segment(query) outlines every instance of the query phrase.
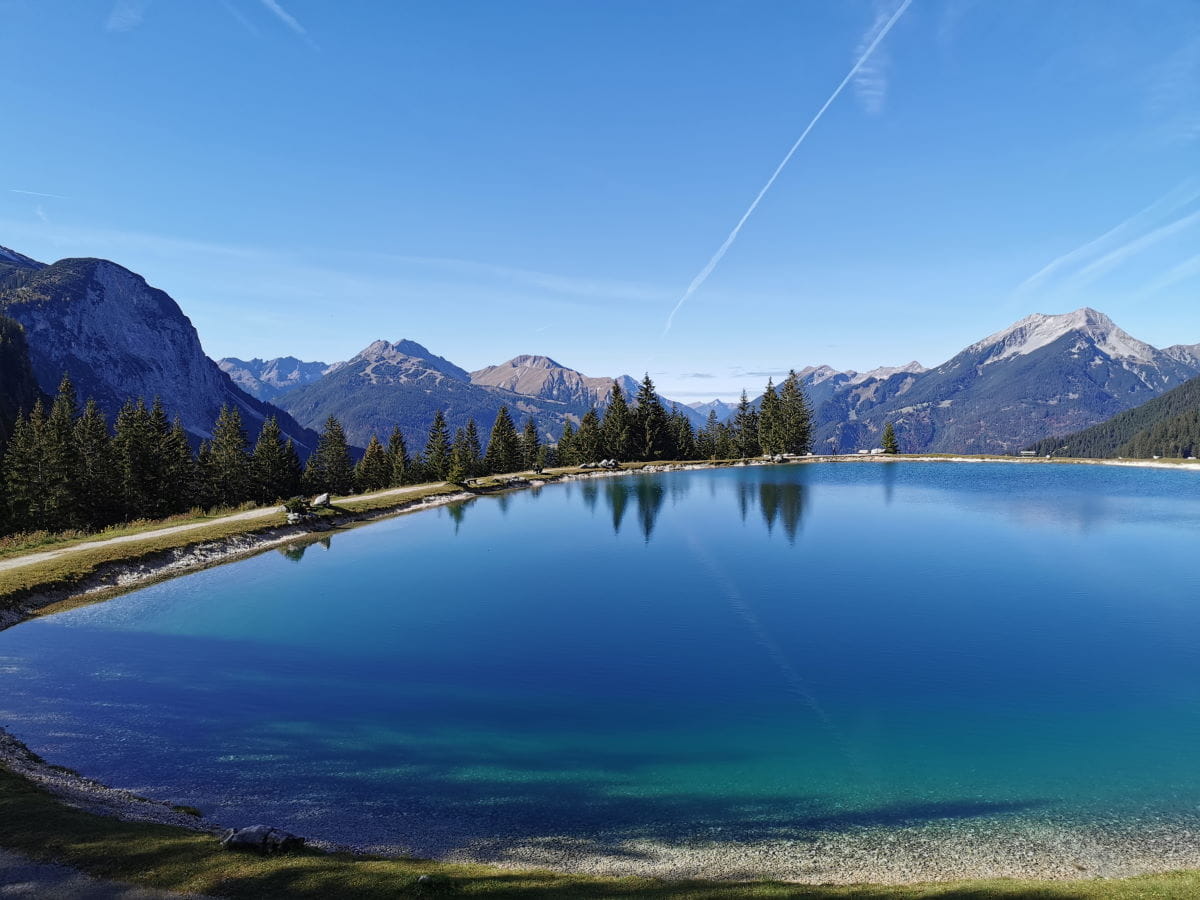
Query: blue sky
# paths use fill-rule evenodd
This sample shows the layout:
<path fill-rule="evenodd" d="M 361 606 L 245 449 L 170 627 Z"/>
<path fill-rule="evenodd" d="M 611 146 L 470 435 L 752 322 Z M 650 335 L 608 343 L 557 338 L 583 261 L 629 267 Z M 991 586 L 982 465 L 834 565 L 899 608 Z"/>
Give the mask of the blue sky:
<path fill-rule="evenodd" d="M 376 338 L 412 338 L 470 370 L 523 353 L 543 353 L 592 375 L 651 372 L 663 393 L 687 401 L 759 390 L 767 374 L 819 363 L 860 370 L 917 359 L 930 366 L 1025 314 L 1096 306 L 1138 337 L 1158 345 L 1200 342 L 1200 3 L 1182 0 L 1137 4 L 1035 0 L 914 0 L 797 151 L 713 273 L 663 331 L 668 314 L 900 0 L 439 2 L 296 0 L 0 0 L 0 78 L 6 127 L 0 195 L 0 243 L 37 257 L 105 256 L 139 272 L 180 301 L 211 355 L 345 359 Z"/>

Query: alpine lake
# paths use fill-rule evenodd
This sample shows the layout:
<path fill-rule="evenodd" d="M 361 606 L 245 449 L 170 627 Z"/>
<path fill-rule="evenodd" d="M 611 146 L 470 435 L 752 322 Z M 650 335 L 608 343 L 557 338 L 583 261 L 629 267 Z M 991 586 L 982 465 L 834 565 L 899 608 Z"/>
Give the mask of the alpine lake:
<path fill-rule="evenodd" d="M 739 467 L 597 478 L 480 498 L 359 528 L 23 623 L 0 633 L 0 723 L 50 762 L 155 799 L 194 806 L 224 825 L 264 824 L 358 848 L 594 872 L 888 882 L 967 875 L 1111 876 L 1200 865 L 1200 473 L 1093 465 L 876 461 Z"/>

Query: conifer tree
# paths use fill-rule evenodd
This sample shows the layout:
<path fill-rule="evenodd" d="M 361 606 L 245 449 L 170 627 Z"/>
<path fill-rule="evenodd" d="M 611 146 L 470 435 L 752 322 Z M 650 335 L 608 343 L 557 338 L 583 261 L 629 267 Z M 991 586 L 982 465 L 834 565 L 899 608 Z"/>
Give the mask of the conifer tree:
<path fill-rule="evenodd" d="M 608 405 L 603 418 L 602 427 L 604 442 L 604 454 L 618 461 L 627 461 L 633 457 L 634 449 L 631 414 L 623 392 L 618 384 L 614 382 L 609 398 Z"/>
<path fill-rule="evenodd" d="M 387 487 L 390 480 L 391 472 L 390 462 L 387 451 L 377 437 L 372 435 L 364 454 L 355 468 L 355 482 L 358 492 L 369 492 L 381 490 Z"/>
<path fill-rule="evenodd" d="M 778 421 L 779 441 L 783 453 L 803 455 L 811 450 L 812 442 L 811 411 L 798 375 L 793 369 L 783 383 L 779 391 Z"/>
<path fill-rule="evenodd" d="M 390 466 L 390 479 L 389 483 L 391 487 L 398 487 L 408 483 L 411 479 L 410 462 L 405 439 L 399 427 L 395 425 L 390 436 L 387 449 Z"/>
<path fill-rule="evenodd" d="M 646 373 L 636 397 L 636 405 L 632 411 L 636 458 L 649 461 L 669 458 L 673 455 L 672 436 L 666 412 L 657 395 L 651 377 Z"/>
<path fill-rule="evenodd" d="M 212 467 L 211 442 L 206 440 L 201 442 L 197 450 L 195 470 L 195 486 L 193 494 L 195 505 L 205 508 L 215 507 L 214 490 L 210 478 Z"/>
<path fill-rule="evenodd" d="M 882 449 L 888 454 L 893 455 L 899 453 L 899 445 L 892 422 L 888 421 L 885 425 L 882 435 Z"/>
<path fill-rule="evenodd" d="M 518 471 L 521 467 L 522 460 L 519 436 L 507 407 L 503 404 L 499 410 L 492 428 L 485 457 L 484 467 L 489 474 L 502 474 Z"/>
<path fill-rule="evenodd" d="M 222 407 L 214 426 L 210 449 L 208 479 L 215 503 L 224 506 L 235 506 L 247 500 L 254 493 L 251 476 L 250 459 L 247 451 L 248 443 L 239 411 L 234 407 L 226 405 Z"/>
<path fill-rule="evenodd" d="M 677 406 L 673 406 L 670 418 L 670 427 L 673 438 L 674 452 L 674 457 L 681 460 L 689 460 L 698 458 L 694 429 L 687 417 Z"/>
<path fill-rule="evenodd" d="M 532 417 L 527 418 L 520 440 L 520 449 L 522 460 L 522 468 L 526 470 L 532 469 L 537 465 L 538 451 L 541 445 L 536 425 Z"/>
<path fill-rule="evenodd" d="M 695 445 L 696 459 L 715 459 L 717 433 L 720 426 L 715 410 L 710 409 L 705 425 L 696 435 Z"/>
<path fill-rule="evenodd" d="M 714 444 L 715 458 L 724 460 L 736 458 L 740 452 L 735 429 L 728 424 L 720 423 L 717 428 Z"/>
<path fill-rule="evenodd" d="M 580 422 L 579 429 L 575 436 L 574 443 L 577 464 L 600 461 L 605 455 L 605 443 L 599 415 L 594 406 L 585 413 Z"/>
<path fill-rule="evenodd" d="M 41 433 L 39 447 L 41 458 L 41 527 L 51 531 L 59 531 L 83 525 L 76 513 L 76 498 L 78 491 L 78 462 L 74 438 L 74 427 L 78 414 L 76 393 L 69 376 L 64 374 L 54 401 Z"/>
<path fill-rule="evenodd" d="M 763 453 L 771 455 L 783 453 L 780 400 L 772 381 L 770 378 L 760 402 L 758 427 L 759 443 Z"/>
<path fill-rule="evenodd" d="M 758 456 L 761 452 L 758 433 L 759 416 L 748 399 L 744 389 L 732 422 L 737 456 L 744 458 Z"/>
<path fill-rule="evenodd" d="M 446 481 L 450 471 L 452 447 L 447 423 L 443 411 L 439 409 L 435 414 L 430 429 L 422 459 L 425 477 L 431 481 Z"/>
<path fill-rule="evenodd" d="M 316 449 L 310 458 L 305 474 L 307 490 L 312 493 L 330 492 L 339 495 L 350 494 L 354 485 L 354 468 L 350 456 L 348 443 L 343 429 L 337 418 L 331 415 L 326 421 Z"/>
<path fill-rule="evenodd" d="M 144 401 L 129 399 L 118 412 L 112 444 L 122 503 L 122 516 L 127 521 L 152 516 L 155 511 L 156 499 L 160 485 L 158 474 L 158 450 L 159 436 L 155 432 L 153 421 Z"/>
<path fill-rule="evenodd" d="M 94 400 L 89 399 L 81 416 L 76 420 L 73 431 L 77 470 L 77 485 L 76 500 L 79 517 L 88 529 L 98 529 L 117 521 L 120 515 L 119 505 L 114 499 L 115 488 L 118 481 L 114 464 L 107 420 Z"/>
<path fill-rule="evenodd" d="M 168 515 L 185 511 L 195 505 L 200 505 L 201 493 L 198 489 L 198 466 L 192 454 L 188 436 L 178 416 L 166 434 L 161 437 L 157 462 L 160 476 L 160 502 L 158 510 L 159 515 Z"/>
<path fill-rule="evenodd" d="M 172 503 L 181 486 L 173 483 L 167 470 L 168 464 L 166 457 L 167 447 L 171 432 L 171 423 L 161 398 L 156 396 L 149 410 L 149 433 L 153 448 L 149 463 L 151 467 L 146 476 L 151 498 L 146 514 L 153 518 L 160 518 L 174 511 Z"/>
<path fill-rule="evenodd" d="M 563 430 L 556 447 L 557 461 L 559 465 L 570 466 L 578 465 L 580 461 L 576 451 L 576 432 L 573 424 L 569 419 L 564 422 Z"/>
<path fill-rule="evenodd" d="M 465 469 L 466 477 L 471 478 L 483 474 L 483 451 L 479 432 L 473 417 L 468 419 L 467 423 L 463 431 L 463 439 L 461 451 L 462 462 Z"/>
<path fill-rule="evenodd" d="M 39 397 L 28 416 L 20 415 L 15 420 L 4 458 L 4 471 L 9 517 L 13 527 L 20 531 L 34 531 L 44 528 L 43 488 L 43 458 L 41 450 L 41 440 L 46 425 L 44 407 Z"/>
<path fill-rule="evenodd" d="M 251 457 L 251 470 L 254 499 L 261 503 L 265 503 L 290 498 L 299 493 L 301 470 L 293 445 L 285 441 L 275 415 L 264 420 Z"/>

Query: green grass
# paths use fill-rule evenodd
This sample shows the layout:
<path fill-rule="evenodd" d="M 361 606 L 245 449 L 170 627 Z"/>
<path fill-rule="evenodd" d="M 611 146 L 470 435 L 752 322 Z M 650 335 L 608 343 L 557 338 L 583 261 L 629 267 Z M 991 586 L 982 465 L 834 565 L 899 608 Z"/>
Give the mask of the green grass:
<path fill-rule="evenodd" d="M 172 827 L 118 821 L 71 808 L 26 780 L 0 766 L 0 846 L 38 860 L 65 863 L 101 878 L 163 889 L 234 898 L 390 898 L 410 896 L 466 896 L 562 898 L 636 897 L 681 900 L 688 898 L 920 898 L 1047 898 L 1051 900 L 1125 900 L 1200 896 L 1200 873 L 1187 872 L 1120 880 L 1053 882 L 999 880 L 901 886 L 822 887 L 766 882 L 667 881 L 642 878 L 615 879 L 565 875 L 536 870 L 505 870 L 487 866 L 330 854 L 312 850 L 278 856 L 222 851 L 214 837 Z M 427 884 L 417 883 L 420 875 L 432 876 Z"/>

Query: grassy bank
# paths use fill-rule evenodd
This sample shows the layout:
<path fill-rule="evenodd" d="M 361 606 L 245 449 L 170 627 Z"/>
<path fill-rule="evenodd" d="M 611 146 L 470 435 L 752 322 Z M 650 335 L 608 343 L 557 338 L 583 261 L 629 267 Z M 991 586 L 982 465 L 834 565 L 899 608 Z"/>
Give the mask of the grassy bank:
<path fill-rule="evenodd" d="M 0 568 L 0 608 L 34 591 L 68 590 L 110 564 L 149 562 L 162 553 L 217 541 L 271 532 L 284 526 L 283 516 L 276 506 L 261 510 L 250 510 L 248 514 L 262 513 L 252 518 L 237 516 L 188 518 L 184 521 L 166 520 L 130 526 L 112 533 L 42 544 L 20 556 L 49 552 L 46 558 L 12 568 Z M 336 509 L 322 511 L 322 517 L 337 522 L 346 514 L 353 515 L 403 508 L 431 497 L 458 492 L 458 488 L 441 483 L 414 487 L 403 494 L 370 495 L 337 500 Z M 14 562 L 21 557 L 10 557 L 4 561 Z M 119 542 L 109 543 L 110 538 L 118 538 Z"/>
<path fill-rule="evenodd" d="M 773 882 L 727 883 L 704 881 L 670 882 L 652 879 L 611 879 L 404 859 L 387 859 L 310 851 L 271 857 L 222 851 L 212 836 L 169 827 L 125 822 L 80 811 L 66 805 L 20 777 L 0 767 L 0 845 L 34 859 L 68 864 L 101 878 L 163 889 L 234 898 L 393 898 L 400 896 L 596 897 L 693 898 L 951 898 L 1049 898 L 1055 900 L 1125 900 L 1200 896 L 1200 873 L 1179 873 L 1112 881 L 1034 882 L 1001 880 L 901 886 L 810 887 Z M 426 883 L 417 882 L 421 875 L 431 876 Z"/>

